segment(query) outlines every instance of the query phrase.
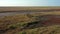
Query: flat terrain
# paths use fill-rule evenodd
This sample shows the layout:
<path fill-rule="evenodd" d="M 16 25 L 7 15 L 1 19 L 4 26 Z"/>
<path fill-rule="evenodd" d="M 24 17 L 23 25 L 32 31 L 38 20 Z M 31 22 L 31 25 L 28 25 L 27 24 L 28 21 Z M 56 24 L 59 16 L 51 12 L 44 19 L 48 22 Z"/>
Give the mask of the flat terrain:
<path fill-rule="evenodd" d="M 49 7 L 51 8 L 47 7 L 0 7 L 0 16 L 5 16 L 10 15 L 8 16 L 12 15 L 21 14 L 26 14 L 39 13 L 43 13 L 41 14 L 45 13 L 43 14 L 47 13 L 45 14 L 49 13 L 47 14 L 53 14 L 57 12 L 58 13 L 60 13 L 60 8 L 58 7 Z"/>
<path fill-rule="evenodd" d="M 0 7 L 0 11 L 15 11 L 26 10 L 31 10 L 29 11 L 34 10 L 38 10 L 36 11 L 41 10 L 55 10 L 53 9 L 59 10 L 60 8 L 60 7 Z"/>
<path fill-rule="evenodd" d="M 41 8 L 39 7 L 40 8 L 36 7 L 32 8 L 33 7 L 19 7 L 21 8 L 15 7 L 16 8 L 12 7 L 7 8 L 9 7 L 1 7 L 0 10 L 0 34 L 60 34 L 60 8 L 56 7 L 52 8 L 54 7 L 47 8 L 45 7 Z"/>

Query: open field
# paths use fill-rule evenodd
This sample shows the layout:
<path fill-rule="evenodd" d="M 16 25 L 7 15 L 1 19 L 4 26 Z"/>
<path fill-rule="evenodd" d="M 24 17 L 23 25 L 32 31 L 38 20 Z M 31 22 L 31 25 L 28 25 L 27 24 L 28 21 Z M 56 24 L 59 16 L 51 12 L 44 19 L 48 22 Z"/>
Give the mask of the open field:
<path fill-rule="evenodd" d="M 0 11 L 17 11 L 24 10 L 24 11 L 28 10 L 32 11 L 30 10 L 36 10 L 38 11 L 41 10 L 39 11 L 44 10 L 60 10 L 60 7 L 0 7 Z"/>
<path fill-rule="evenodd" d="M 60 8 L 57 8 L 55 7 L 55 8 L 29 8 L 29 9 L 28 8 L 24 8 L 24 9 L 21 8 L 9 8 L 9 9 L 8 8 L 0 8 L 0 34 L 60 34 Z M 21 11 L 21 10 L 23 10 Z M 35 12 L 35 11 L 37 11 Z M 8 10 L 7 9 L 8 9 Z M 22 12 L 23 11 L 23 12 Z"/>

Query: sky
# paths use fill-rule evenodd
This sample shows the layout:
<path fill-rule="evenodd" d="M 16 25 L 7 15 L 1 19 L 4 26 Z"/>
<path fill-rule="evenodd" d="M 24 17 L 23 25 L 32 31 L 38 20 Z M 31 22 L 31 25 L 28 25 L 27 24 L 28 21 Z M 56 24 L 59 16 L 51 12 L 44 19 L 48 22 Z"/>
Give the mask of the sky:
<path fill-rule="evenodd" d="M 0 0 L 0 6 L 60 6 L 60 0 Z"/>

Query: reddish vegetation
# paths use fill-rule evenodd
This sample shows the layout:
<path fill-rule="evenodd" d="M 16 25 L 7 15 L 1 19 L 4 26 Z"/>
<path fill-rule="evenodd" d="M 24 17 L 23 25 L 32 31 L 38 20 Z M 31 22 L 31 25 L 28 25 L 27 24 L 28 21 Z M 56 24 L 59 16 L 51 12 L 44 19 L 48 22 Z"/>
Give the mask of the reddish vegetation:
<path fill-rule="evenodd" d="M 46 15 L 48 16 L 44 16 L 48 18 L 48 20 L 47 21 L 43 21 L 44 24 L 47 25 L 58 24 L 60 24 L 60 16 L 58 16 L 54 15 L 56 16 L 49 15 L 51 16 Z"/>

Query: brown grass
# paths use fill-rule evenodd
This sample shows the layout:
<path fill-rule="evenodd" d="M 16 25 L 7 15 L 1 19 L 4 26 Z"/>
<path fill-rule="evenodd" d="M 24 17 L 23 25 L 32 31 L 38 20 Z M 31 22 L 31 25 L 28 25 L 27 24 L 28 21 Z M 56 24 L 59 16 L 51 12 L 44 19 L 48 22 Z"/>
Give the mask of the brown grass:
<path fill-rule="evenodd" d="M 0 11 L 14 11 L 25 10 L 55 10 L 53 9 L 57 10 L 60 9 L 60 7 L 42 7 L 44 8 L 40 7 L 0 7 Z"/>
<path fill-rule="evenodd" d="M 17 14 L 17 15 L 13 15 L 13 16 L 3 16 L 3 17 L 0 17 L 0 34 L 60 34 L 60 25 L 57 25 L 54 23 L 54 25 L 49 25 L 49 26 L 48 25 L 47 26 L 44 24 L 45 22 L 44 21 L 46 21 L 47 20 L 48 21 L 49 19 L 51 19 L 50 21 L 52 20 L 53 22 L 57 22 L 52 20 L 53 18 L 50 18 L 50 17 L 46 17 L 46 15 L 60 15 L 60 11 L 57 12 L 56 10 L 55 12 L 41 12 L 41 13 L 35 13 L 35 14 L 21 14 L 19 15 Z M 4 11 L 8 9 L 8 10 L 20 10 L 19 8 L 18 9 L 16 8 L 15 9 L 13 8 L 11 9 L 11 8 L 9 8 L 10 9 L 6 8 L 6 9 L 4 9 Z M 37 9 L 37 8 L 34 8 L 34 9 Z M 39 10 L 40 8 L 38 8 Z M 54 18 L 56 20 L 56 18 Z M 35 27 L 36 25 L 37 27 Z M 3 11 L 3 8 L 2 8 Z M 30 10 L 30 7 L 29 10 Z M 47 22 L 50 23 L 50 22 Z M 25 8 L 24 8 L 25 9 Z M 50 9 L 50 8 L 49 8 Z M 28 10 L 28 9 L 27 9 Z M 57 19 L 58 20 L 58 19 Z M 43 22 L 44 22 L 44 23 Z M 43 25 L 42 25 L 43 24 Z M 39 26 L 38 26 L 39 25 Z M 44 26 L 43 25 L 44 25 Z"/>

